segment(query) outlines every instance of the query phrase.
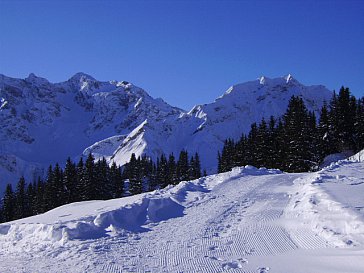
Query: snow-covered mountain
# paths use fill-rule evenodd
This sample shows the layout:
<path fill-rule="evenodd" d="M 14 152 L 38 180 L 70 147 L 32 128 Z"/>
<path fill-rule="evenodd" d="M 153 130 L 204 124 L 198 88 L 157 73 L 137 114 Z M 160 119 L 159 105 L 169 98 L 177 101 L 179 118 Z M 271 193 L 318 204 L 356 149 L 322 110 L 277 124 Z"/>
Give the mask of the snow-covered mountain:
<path fill-rule="evenodd" d="M 252 122 L 260 121 L 262 117 L 277 116 L 283 114 L 292 95 L 301 96 L 310 110 L 318 111 L 322 105 L 324 100 L 328 101 L 332 93 L 323 86 L 305 86 L 301 84 L 290 75 L 281 78 L 271 79 L 264 77 L 257 80 L 233 86 L 213 103 L 196 106 L 188 112 L 169 105 L 161 99 L 153 99 L 142 89 L 126 81 L 100 82 L 86 74 L 78 73 L 65 82 L 52 83 L 31 73 L 27 79 L 14 79 L 0 74 L 0 190 L 3 191 L 5 183 L 16 181 L 20 175 L 24 175 L 30 178 L 40 175 L 49 164 L 57 162 L 63 163 L 68 156 L 75 159 L 92 152 L 96 158 L 104 156 L 111 162 L 123 164 L 129 160 L 132 153 L 139 155 L 146 154 L 152 158 L 173 152 L 177 155 L 182 149 L 186 149 L 191 153 L 199 152 L 202 162 L 202 166 L 211 172 L 216 169 L 216 156 L 226 137 L 239 138 L 242 132 L 247 132 Z"/>
<path fill-rule="evenodd" d="M 251 273 L 286 272 L 304 273 L 309 272 L 331 273 L 336 272 L 356 273 L 363 271 L 364 265 L 364 163 L 359 161 L 363 151 L 352 159 L 336 162 L 316 173 L 283 173 L 278 170 L 257 169 L 251 166 L 235 168 L 231 171 L 181 183 L 158 191 L 105 201 L 90 201 L 68 204 L 39 215 L 0 224 L 0 272 L 7 272 L 247 272 Z"/>

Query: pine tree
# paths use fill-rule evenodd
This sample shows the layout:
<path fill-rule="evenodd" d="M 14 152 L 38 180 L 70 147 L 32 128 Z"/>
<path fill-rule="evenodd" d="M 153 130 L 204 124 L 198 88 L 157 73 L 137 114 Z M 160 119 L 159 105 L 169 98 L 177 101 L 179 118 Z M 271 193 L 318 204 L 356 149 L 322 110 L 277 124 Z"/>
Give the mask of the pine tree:
<path fill-rule="evenodd" d="M 274 143 L 276 158 L 277 160 L 274 161 L 272 167 L 278 169 L 285 170 L 287 154 L 287 141 L 285 137 L 285 129 L 283 124 L 282 119 L 278 119 L 278 121 L 274 134 Z"/>
<path fill-rule="evenodd" d="M 234 151 L 235 156 L 234 159 L 235 166 L 244 166 L 248 164 L 247 161 L 246 155 L 247 145 L 247 138 L 245 134 L 243 134 L 240 139 L 236 144 L 234 149 L 235 153 Z"/>
<path fill-rule="evenodd" d="M 65 203 L 69 203 L 74 202 L 78 200 L 77 195 L 78 197 L 77 186 L 78 183 L 77 178 L 77 171 L 76 166 L 71 160 L 69 156 L 68 158 L 65 167 L 63 175 L 63 180 L 65 199 Z"/>
<path fill-rule="evenodd" d="M 46 207 L 45 209 L 44 192 L 44 184 L 40 177 L 38 177 L 38 180 L 35 187 L 35 195 L 33 199 L 33 213 L 36 214 L 40 214 L 44 212 L 45 212 Z"/>
<path fill-rule="evenodd" d="M 337 104 L 338 120 L 338 132 L 340 143 L 340 151 L 352 149 L 353 145 L 354 122 L 355 113 L 355 109 L 356 105 L 355 98 L 353 102 L 349 89 L 342 87 L 339 92 Z"/>
<path fill-rule="evenodd" d="M 159 182 L 157 176 L 157 166 L 156 164 L 152 162 L 152 168 L 151 173 L 149 178 L 149 182 L 148 186 L 149 186 L 148 190 L 151 191 L 155 190 L 160 188 Z M 159 160 L 157 157 L 157 162 L 159 165 Z"/>
<path fill-rule="evenodd" d="M 76 189 L 77 195 L 75 195 L 75 200 L 73 201 L 84 201 L 89 199 L 87 199 L 86 182 L 86 172 L 83 160 L 83 158 L 81 157 L 77 165 L 77 169 L 76 167 L 77 173 L 77 180 Z"/>
<path fill-rule="evenodd" d="M 163 188 L 169 185 L 170 181 L 169 183 L 168 163 L 167 160 L 164 154 L 162 154 L 159 161 L 159 164 L 157 164 L 157 178 L 161 187 L 162 188 Z"/>
<path fill-rule="evenodd" d="M 265 152 L 265 160 L 266 164 L 265 167 L 272 168 L 276 168 L 277 162 L 279 159 L 277 155 L 278 155 L 278 149 L 276 141 L 277 136 L 276 123 L 275 117 L 271 116 L 269 122 L 268 127 L 267 138 L 267 142 L 266 146 L 267 148 Z"/>
<path fill-rule="evenodd" d="M 321 109 L 319 122 L 317 128 L 317 138 L 318 142 L 317 147 L 317 152 L 320 160 L 321 162 L 324 158 L 324 157 L 330 154 L 335 152 L 335 149 L 333 147 L 333 138 L 332 131 L 330 127 L 330 123 L 329 114 L 326 103 L 325 103 Z"/>
<path fill-rule="evenodd" d="M 246 158 L 247 164 L 255 166 L 257 166 L 256 153 L 257 155 L 257 142 L 258 128 L 256 123 L 253 123 L 251 126 L 250 132 L 249 132 L 247 140 L 246 151 Z"/>
<path fill-rule="evenodd" d="M 63 180 L 63 172 L 61 168 L 57 162 L 53 171 L 53 180 L 51 184 L 52 187 L 55 194 L 54 206 L 57 207 L 66 204 L 65 185 L 64 187 Z"/>
<path fill-rule="evenodd" d="M 187 181 L 189 177 L 189 164 L 188 153 L 186 150 L 182 150 L 180 153 L 179 158 L 177 164 L 177 177 L 179 181 Z"/>
<path fill-rule="evenodd" d="M 179 182 L 177 176 L 177 165 L 175 161 L 175 158 L 172 152 L 169 156 L 168 161 L 168 178 L 169 184 L 175 185 Z"/>
<path fill-rule="evenodd" d="M 235 144 L 233 140 L 232 139 L 229 139 L 225 140 L 221 155 L 221 172 L 226 172 L 231 170 L 235 165 L 234 157 L 235 158 L 236 157 L 235 154 Z"/>
<path fill-rule="evenodd" d="M 47 211 L 52 209 L 55 208 L 56 204 L 55 203 L 56 195 L 55 188 L 53 184 L 54 179 L 54 175 L 52 166 L 50 165 L 48 169 L 47 176 L 44 189 L 44 211 Z"/>
<path fill-rule="evenodd" d="M 99 199 L 106 200 L 111 199 L 113 195 L 112 183 L 110 179 L 110 171 L 105 158 L 104 157 L 96 163 L 95 168 L 95 188 L 96 190 L 95 199 Z"/>
<path fill-rule="evenodd" d="M 24 177 L 21 177 L 18 182 L 16 187 L 15 198 L 15 219 L 19 219 L 23 218 L 27 216 L 27 205 L 26 198 L 27 200 L 26 193 L 26 188 L 25 190 L 26 185 Z"/>
<path fill-rule="evenodd" d="M 266 156 L 267 152 L 269 148 L 268 145 L 269 145 L 268 140 L 269 137 L 268 132 L 268 128 L 264 118 L 263 118 L 260 123 L 257 131 L 256 140 L 255 139 L 256 143 L 255 157 L 256 167 L 267 167 Z"/>
<path fill-rule="evenodd" d="M 194 156 L 191 156 L 189 164 L 189 171 L 188 169 L 189 176 L 188 180 L 192 180 L 195 179 L 195 161 Z"/>
<path fill-rule="evenodd" d="M 133 153 L 131 156 L 130 162 L 128 163 L 129 175 L 129 191 L 131 195 L 139 194 L 143 192 L 143 189 L 142 180 L 140 176 L 137 159 L 136 158 L 135 154 Z"/>
<path fill-rule="evenodd" d="M 113 162 L 110 169 L 110 182 L 112 189 L 112 197 L 115 198 L 119 198 L 123 196 L 124 192 L 124 181 L 122 177 L 120 168 L 118 167 L 117 166 L 115 162 Z"/>
<path fill-rule="evenodd" d="M 357 103 L 356 112 L 355 125 L 354 123 L 355 131 L 354 135 L 355 143 L 355 150 L 358 151 L 364 149 L 364 96 L 363 98 L 358 100 Z"/>
<path fill-rule="evenodd" d="M 0 204 L 0 223 L 3 223 L 5 221 L 3 215 L 3 208 Z"/>
<path fill-rule="evenodd" d="M 290 100 L 287 111 L 284 116 L 284 129 L 285 137 L 287 141 L 286 159 L 285 166 L 285 170 L 295 172 L 302 172 L 307 171 L 311 168 L 312 164 L 309 152 L 309 147 L 307 139 L 307 132 L 309 131 L 308 120 L 308 113 L 306 108 L 303 102 L 302 98 L 295 97 L 293 96 Z"/>
<path fill-rule="evenodd" d="M 304 134 L 305 146 L 308 147 L 307 155 L 307 159 L 306 159 L 310 169 L 309 168 L 310 171 L 317 170 L 319 166 L 320 160 L 319 152 L 317 148 L 319 145 L 319 141 L 317 135 L 317 128 L 316 124 L 317 124 L 316 116 L 314 112 L 309 112 L 307 118 L 307 128 L 305 136 Z"/>
<path fill-rule="evenodd" d="M 196 151 L 194 159 L 194 179 L 197 179 L 201 177 L 201 166 L 199 154 Z"/>
<path fill-rule="evenodd" d="M 99 199 L 99 194 L 97 185 L 95 167 L 94 160 L 95 160 L 91 153 L 90 153 L 85 163 L 84 178 L 83 184 L 82 187 L 82 195 L 84 196 L 85 200 L 95 200 Z"/>
<path fill-rule="evenodd" d="M 3 208 L 2 206 L 3 221 L 6 222 L 11 221 L 15 219 L 15 212 L 16 200 L 14 192 L 13 192 L 11 184 L 7 184 L 5 192 L 3 199 Z"/>
<path fill-rule="evenodd" d="M 34 204 L 33 201 L 35 200 L 36 190 L 35 186 L 35 182 L 33 183 L 29 183 L 26 190 L 26 210 L 25 217 L 31 216 L 35 214 Z"/>
<path fill-rule="evenodd" d="M 330 128 L 334 137 L 334 144 L 336 148 L 336 152 L 339 152 L 353 149 L 355 145 L 354 135 L 355 129 L 355 122 L 356 102 L 355 98 L 351 96 L 349 88 L 342 87 L 339 92 L 338 97 L 335 92 L 330 103 Z"/>

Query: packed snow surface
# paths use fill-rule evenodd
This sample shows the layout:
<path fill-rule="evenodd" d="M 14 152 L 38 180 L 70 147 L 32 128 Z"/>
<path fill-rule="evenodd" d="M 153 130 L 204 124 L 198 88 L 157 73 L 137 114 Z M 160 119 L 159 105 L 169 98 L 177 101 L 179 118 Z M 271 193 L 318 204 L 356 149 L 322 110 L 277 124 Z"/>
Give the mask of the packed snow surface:
<path fill-rule="evenodd" d="M 176 186 L 153 192 L 114 200 L 81 202 L 62 206 L 44 214 L 0 225 L 0 272 L 226 272 L 303 272 L 333 273 L 338 272 L 364 272 L 364 163 L 352 159 L 333 163 L 318 173 L 287 174 L 277 170 L 259 169 L 249 166 L 234 169 L 230 172 L 206 177 L 192 181 L 182 182 Z"/>

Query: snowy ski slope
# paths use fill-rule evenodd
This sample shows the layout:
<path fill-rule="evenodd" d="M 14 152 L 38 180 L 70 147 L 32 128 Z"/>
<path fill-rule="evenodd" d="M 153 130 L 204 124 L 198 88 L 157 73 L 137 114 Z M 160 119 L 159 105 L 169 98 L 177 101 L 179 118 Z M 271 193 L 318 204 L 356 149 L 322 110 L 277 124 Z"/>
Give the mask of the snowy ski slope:
<path fill-rule="evenodd" d="M 193 181 L 183 182 L 176 186 L 159 191 L 126 198 L 104 201 L 93 201 L 69 204 L 40 215 L 0 225 L 0 272 L 226 272 L 279 272 L 318 272 L 322 273 L 345 272 L 364 272 L 364 163 L 354 157 L 350 160 L 339 161 L 317 173 L 287 174 L 277 170 L 257 169 L 253 167 L 236 168 L 230 172 L 206 177 Z"/>

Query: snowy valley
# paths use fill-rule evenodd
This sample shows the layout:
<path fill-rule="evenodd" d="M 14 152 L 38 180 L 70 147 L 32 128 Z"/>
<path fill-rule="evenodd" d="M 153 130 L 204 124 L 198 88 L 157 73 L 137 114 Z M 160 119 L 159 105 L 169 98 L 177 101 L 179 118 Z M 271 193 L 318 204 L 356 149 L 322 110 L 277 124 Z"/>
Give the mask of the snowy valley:
<path fill-rule="evenodd" d="M 258 169 L 251 166 L 236 168 L 229 172 L 201 178 L 197 180 L 181 182 L 179 185 L 152 192 L 114 200 L 81 202 L 65 205 L 43 214 L 0 225 L 0 272 L 7 272 L 256 272 L 262 273 L 273 272 L 318 272 L 322 273 L 345 272 L 362 272 L 364 265 L 364 165 L 362 152 L 349 159 L 336 162 L 316 173 L 283 173 L 278 170 L 262 168 Z"/>

